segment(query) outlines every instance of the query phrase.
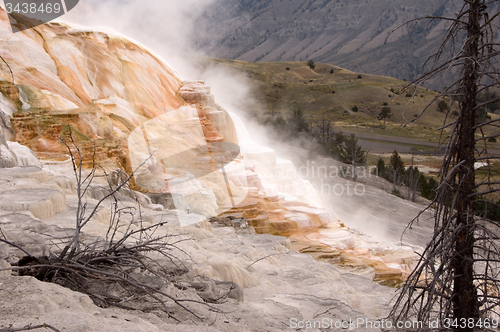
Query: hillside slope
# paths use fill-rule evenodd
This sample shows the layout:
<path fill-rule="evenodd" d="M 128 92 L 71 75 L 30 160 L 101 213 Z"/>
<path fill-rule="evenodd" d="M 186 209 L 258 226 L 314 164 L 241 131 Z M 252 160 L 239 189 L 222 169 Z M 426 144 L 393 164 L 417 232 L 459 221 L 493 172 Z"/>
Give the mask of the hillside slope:
<path fill-rule="evenodd" d="M 439 111 L 435 105 L 422 117 L 402 131 L 401 126 L 421 112 L 436 96 L 437 92 L 413 86 L 404 91 L 400 91 L 407 82 L 389 77 L 356 73 L 351 71 L 327 64 L 317 63 L 314 69 L 309 68 L 305 62 L 290 62 L 254 63 L 232 60 L 210 59 L 206 65 L 213 65 L 232 70 L 245 76 L 250 84 L 257 103 L 247 105 L 245 111 L 252 117 L 263 123 L 267 120 L 280 114 L 287 119 L 294 109 L 301 108 L 309 122 L 317 122 L 324 116 L 333 121 L 335 127 L 339 130 L 395 136 L 401 136 L 428 140 L 432 138 L 430 134 L 444 123 L 446 114 Z M 383 122 L 376 119 L 383 107 L 390 107 L 392 115 L 383 129 Z M 352 110 L 356 105 L 358 112 Z"/>
<path fill-rule="evenodd" d="M 249 61 L 301 61 L 311 59 L 322 62 L 329 63 L 355 71 L 388 76 L 411 80 L 419 74 L 423 63 L 432 50 L 436 48 L 446 30 L 446 24 L 435 22 L 427 26 L 427 31 L 422 27 L 417 28 L 408 35 L 402 36 L 403 30 L 395 34 L 384 44 L 390 32 L 407 21 L 421 16 L 432 15 L 452 16 L 460 3 L 448 0 L 424 0 L 416 2 L 408 0 L 375 0 L 371 1 L 359 0 L 347 1 L 313 0 L 309 1 L 291 0 L 284 1 L 280 0 L 240 1 L 223 0 L 214 2 L 196 23 L 197 44 L 211 56 L 222 58 Z"/>

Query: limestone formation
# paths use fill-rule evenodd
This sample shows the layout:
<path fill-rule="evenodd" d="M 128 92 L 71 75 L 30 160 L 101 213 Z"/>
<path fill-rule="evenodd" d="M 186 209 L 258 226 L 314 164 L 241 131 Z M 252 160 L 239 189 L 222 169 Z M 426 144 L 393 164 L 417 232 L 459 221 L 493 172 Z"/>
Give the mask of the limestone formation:
<path fill-rule="evenodd" d="M 75 233 L 75 217 L 81 206 L 75 188 L 72 159 L 60 138 L 70 142 L 69 131 L 81 154 L 70 144 L 72 156 L 78 165 L 82 158 L 84 176 L 88 175 L 95 160 L 100 166 L 83 199 L 86 214 L 97 206 L 110 190 L 134 172 L 131 183 L 117 193 L 116 198 L 126 215 L 127 227 L 119 228 L 118 233 L 160 223 L 154 235 L 169 235 L 175 245 L 169 253 L 179 260 L 182 272 L 166 284 L 158 284 L 153 276 L 136 275 L 171 295 L 215 302 L 222 295 L 227 301 L 220 304 L 225 316 L 222 320 L 205 307 L 190 302 L 214 327 L 172 326 L 172 320 L 149 313 L 96 308 L 87 297 L 57 286 L 38 282 L 32 278 L 0 277 L 0 296 L 3 300 L 0 323 L 19 325 L 42 321 L 68 331 L 235 331 L 282 331 L 288 329 L 290 319 L 336 318 L 345 319 L 361 315 L 371 318 L 383 317 L 387 313 L 394 290 L 372 282 L 396 285 L 411 268 L 414 258 L 413 249 L 377 241 L 350 229 L 337 219 L 335 212 L 321 207 L 321 200 L 311 184 L 301 177 L 291 161 L 277 158 L 275 150 L 257 144 L 246 130 L 243 120 L 217 105 L 209 88 L 202 81 L 182 82 L 175 72 L 144 48 L 122 38 L 91 30 L 75 29 L 60 23 L 46 24 L 14 34 L 10 32 L 6 13 L 0 8 L 0 54 L 13 69 L 16 84 L 11 83 L 10 70 L 0 64 L 0 234 L 25 250 L 0 244 L 0 258 L 14 264 L 28 252 L 37 257 L 59 252 Z M 106 199 L 80 234 L 82 241 L 98 246 L 108 234 L 114 200 Z"/>
<path fill-rule="evenodd" d="M 77 139 L 81 141 L 96 140 L 97 147 L 103 152 L 97 156 L 101 159 L 111 158 L 120 165 L 126 166 L 127 153 L 121 142 L 128 133 L 142 123 L 163 113 L 167 110 L 175 109 L 182 104 L 175 95 L 181 85 L 178 75 L 156 58 L 148 51 L 124 39 L 95 31 L 74 29 L 59 23 L 44 24 L 36 28 L 37 33 L 27 30 L 14 35 L 10 30 L 6 11 L 0 10 L 0 42 L 2 46 L 0 53 L 15 74 L 15 84 L 23 88 L 19 90 L 5 85 L 1 87 L 3 98 L 9 101 L 16 141 L 28 146 L 38 152 L 64 154 L 65 150 L 57 136 L 65 134 L 65 125 L 71 125 Z M 0 76 L 5 81 L 12 81 L 9 69 L 2 63 L 0 67 Z M 2 106 L 7 103 L 0 100 Z"/>

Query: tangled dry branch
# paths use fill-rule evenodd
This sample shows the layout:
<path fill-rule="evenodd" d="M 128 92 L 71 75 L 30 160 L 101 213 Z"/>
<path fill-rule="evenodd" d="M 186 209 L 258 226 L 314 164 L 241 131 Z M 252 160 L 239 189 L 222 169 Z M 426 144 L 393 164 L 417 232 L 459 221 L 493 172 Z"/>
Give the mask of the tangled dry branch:
<path fill-rule="evenodd" d="M 69 143 L 62 139 L 70 155 L 76 180 L 76 188 L 78 199 L 75 234 L 57 255 L 37 257 L 18 245 L 9 241 L 3 236 L 0 241 L 16 247 L 27 254 L 11 269 L 21 275 L 33 276 L 42 281 L 52 282 L 82 293 L 88 294 L 95 304 L 104 307 L 112 306 L 127 309 L 161 313 L 179 322 L 178 314 L 190 317 L 201 321 L 205 318 L 192 308 L 201 305 L 215 312 L 222 312 L 213 305 L 224 301 L 232 288 L 214 297 L 208 297 L 201 300 L 179 297 L 174 290 L 184 289 L 187 282 L 180 286 L 176 283 L 177 279 L 190 271 L 178 257 L 179 253 L 187 255 L 177 244 L 188 239 L 184 236 L 166 231 L 166 221 L 147 225 L 143 222 L 140 209 L 122 204 L 116 195 L 129 181 L 133 174 L 124 181 L 113 186 L 108 180 L 107 193 L 92 207 L 86 202 L 86 196 L 96 176 L 95 158 L 92 169 L 84 176 L 82 154 L 70 131 Z M 105 236 L 92 238 L 88 236 L 82 236 L 84 228 L 92 219 L 102 204 L 109 204 L 110 213 L 109 224 Z M 102 170 L 105 178 L 109 180 L 109 174 Z M 191 287 L 194 291 L 199 285 L 192 283 Z"/>

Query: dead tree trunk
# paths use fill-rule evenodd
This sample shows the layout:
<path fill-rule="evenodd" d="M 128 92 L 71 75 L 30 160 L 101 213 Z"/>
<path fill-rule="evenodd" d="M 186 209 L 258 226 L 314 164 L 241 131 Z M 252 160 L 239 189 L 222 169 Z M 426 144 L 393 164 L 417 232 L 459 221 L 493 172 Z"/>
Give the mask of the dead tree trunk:
<path fill-rule="evenodd" d="M 492 178 L 492 171 L 490 167 L 486 178 L 476 180 L 475 162 L 481 161 L 500 160 L 499 156 L 488 153 L 488 139 L 500 137 L 497 130 L 500 119 L 490 119 L 477 117 L 480 109 L 498 101 L 497 97 L 491 96 L 478 103 L 479 94 L 491 88 L 497 88 L 500 81 L 500 46 L 497 29 L 500 18 L 500 0 L 463 0 L 463 8 L 453 17 L 439 17 L 431 16 L 413 20 L 410 24 L 417 24 L 424 20 L 443 20 L 450 23 L 447 35 L 437 51 L 429 57 L 428 63 L 432 63 L 432 69 L 411 84 L 419 84 L 439 74 L 450 74 L 454 81 L 436 97 L 434 102 L 445 96 L 460 103 L 460 114 L 441 129 L 449 128 L 450 132 L 446 134 L 446 153 L 443 159 L 440 176 L 441 181 L 432 205 L 435 209 L 435 223 L 433 236 L 427 245 L 416 268 L 410 275 L 402 288 L 391 313 L 392 319 L 401 320 L 415 317 L 420 321 L 440 320 L 447 330 L 462 331 L 472 331 L 482 329 L 481 324 L 487 322 L 483 327 L 488 331 L 492 320 L 498 321 L 500 304 L 500 223 L 479 216 L 478 199 L 489 200 L 485 196 L 500 191 L 500 181 Z M 413 122 L 429 109 L 431 102 L 420 114 L 408 122 Z M 483 149 L 475 142 L 483 142 Z M 447 50 L 451 55 L 445 57 Z M 418 221 L 418 215 L 412 222 Z"/>
<path fill-rule="evenodd" d="M 474 236 L 475 228 L 473 195 L 475 188 L 475 174 L 474 169 L 475 155 L 475 129 L 477 85 L 479 68 L 477 60 L 479 48 L 480 25 L 482 1 L 472 0 L 470 4 L 467 29 L 467 37 L 464 49 L 465 61 L 463 65 L 461 91 L 462 98 L 461 103 L 461 113 L 458 125 L 457 146 L 457 162 L 464 161 L 457 171 L 457 207 L 455 223 L 455 228 L 457 235 L 454 247 L 454 257 L 451 263 L 455 278 L 454 278 L 452 298 L 454 318 L 461 319 L 479 319 L 479 305 L 474 280 Z M 462 331 L 474 331 L 470 327 Z"/>

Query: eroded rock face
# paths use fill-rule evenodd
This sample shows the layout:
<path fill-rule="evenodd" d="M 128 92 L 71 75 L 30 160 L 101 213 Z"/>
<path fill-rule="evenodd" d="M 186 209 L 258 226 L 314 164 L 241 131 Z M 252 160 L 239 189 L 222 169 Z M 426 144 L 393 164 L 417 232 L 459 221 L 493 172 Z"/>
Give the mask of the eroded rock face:
<path fill-rule="evenodd" d="M 17 158 L 13 152 L 12 152 L 7 144 L 6 135 L 7 134 L 11 133 L 11 129 L 8 121 L 8 117 L 0 108 L 0 168 L 13 167 L 17 165 Z"/>
<path fill-rule="evenodd" d="M 12 70 L 17 87 L 2 83 L 0 89 L 4 98 L 14 101 L 13 120 L 15 140 L 40 153 L 64 153 L 64 148 L 58 140 L 58 136 L 67 133 L 67 125 L 71 125 L 75 138 L 79 141 L 95 140 L 101 154 L 100 159 L 111 158 L 124 167 L 128 157 L 122 141 L 131 131 L 142 123 L 177 107 L 184 103 L 176 94 L 182 82 L 175 72 L 165 65 L 148 51 L 125 39 L 111 36 L 100 32 L 74 29 L 57 23 L 46 24 L 14 34 L 10 31 L 8 18 L 4 10 L 0 10 L 0 53 Z M 0 81 L 11 81 L 11 72 L 3 62 L 0 66 Z"/>
<path fill-rule="evenodd" d="M 218 164 L 224 164 L 238 156 L 237 148 L 230 150 L 216 145 L 223 142 L 238 144 L 235 127 L 228 113 L 215 103 L 209 87 L 199 81 L 183 83 L 175 72 L 147 50 L 123 38 L 111 36 L 98 31 L 73 29 L 63 24 L 49 23 L 13 34 L 10 30 L 6 13 L 0 9 L 0 53 L 10 67 L 0 63 L 0 88 L 5 105 L 9 105 L 7 124 L 12 121 L 11 139 L 35 151 L 39 157 L 50 160 L 66 160 L 68 152 L 59 137 L 67 138 L 70 133 L 77 143 L 85 166 L 90 167 L 94 158 L 99 163 L 125 169 L 129 175 L 142 163 L 156 153 L 132 180 L 132 187 L 152 194 L 165 193 L 182 196 L 182 200 L 173 200 L 177 209 L 209 216 L 218 214 L 220 206 L 231 203 L 223 178 L 217 174 L 206 175 L 219 169 Z M 4 166 L 34 163 L 27 151 L 19 158 L 10 154 L 6 144 L 0 144 Z M 242 197 L 246 194 L 234 186 L 233 195 Z M 164 160 L 176 153 L 173 166 Z M 10 68 L 14 74 L 16 85 L 9 83 L 11 77 Z M 73 149 L 77 163 L 80 158 Z M 166 156 L 162 149 L 170 154 Z"/>
<path fill-rule="evenodd" d="M 11 127 L 10 120 L 12 115 L 19 103 L 19 95 L 17 86 L 10 82 L 1 78 L 0 79 L 0 168 L 16 166 L 18 164 L 16 156 L 10 149 L 6 142 L 13 137 L 13 131 Z"/>
<path fill-rule="evenodd" d="M 17 164 L 16 158 L 14 154 L 9 150 L 7 145 L 0 142 L 0 168 L 7 168 L 16 166 Z"/>

